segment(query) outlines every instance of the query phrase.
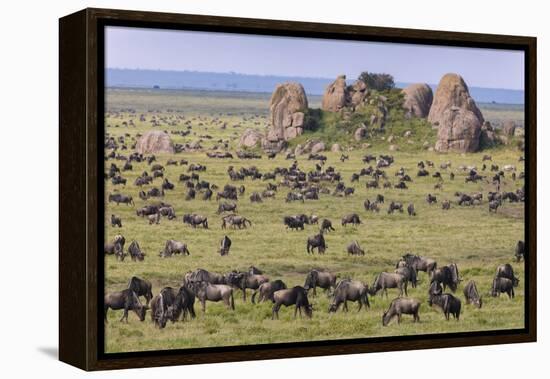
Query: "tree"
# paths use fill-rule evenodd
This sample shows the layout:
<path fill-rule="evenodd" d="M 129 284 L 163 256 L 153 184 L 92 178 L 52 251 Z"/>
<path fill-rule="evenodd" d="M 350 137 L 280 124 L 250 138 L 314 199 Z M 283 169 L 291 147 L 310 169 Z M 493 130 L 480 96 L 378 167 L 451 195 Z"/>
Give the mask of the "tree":
<path fill-rule="evenodd" d="M 385 73 L 370 73 L 365 71 L 360 74 L 358 79 L 366 83 L 367 87 L 370 89 L 381 91 L 393 89 L 395 86 L 395 84 L 393 76 Z"/>

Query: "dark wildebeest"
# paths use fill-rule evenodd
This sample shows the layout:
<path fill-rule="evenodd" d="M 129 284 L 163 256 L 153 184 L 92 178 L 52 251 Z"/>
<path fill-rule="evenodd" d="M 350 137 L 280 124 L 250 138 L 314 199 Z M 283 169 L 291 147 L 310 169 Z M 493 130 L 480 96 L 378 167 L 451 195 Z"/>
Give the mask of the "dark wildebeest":
<path fill-rule="evenodd" d="M 308 254 L 314 254 L 314 249 L 317 248 L 318 252 L 318 254 L 324 254 L 326 250 L 327 246 L 324 238 L 322 230 L 318 234 L 310 237 L 309 236 L 307 240 L 306 249 Z"/>
<path fill-rule="evenodd" d="M 482 297 L 479 295 L 475 281 L 471 280 L 464 286 L 464 288 L 463 292 L 466 300 L 466 304 L 474 304 L 477 308 L 481 308 L 482 306 Z"/>
<path fill-rule="evenodd" d="M 442 209 L 445 210 L 449 210 L 451 205 L 451 202 L 448 200 L 444 200 L 442 203 Z"/>
<path fill-rule="evenodd" d="M 413 203 L 409 203 L 408 208 L 407 206 L 407 211 L 409 216 L 416 216 L 416 213 L 415 208 Z"/>
<path fill-rule="evenodd" d="M 104 319 L 107 323 L 107 315 L 108 309 L 117 310 L 124 309 L 124 313 L 120 321 L 124 320 L 128 322 L 128 311 L 134 311 L 141 321 L 144 321 L 147 307 L 142 305 L 137 295 L 130 289 L 125 289 L 125 290 L 108 294 L 104 298 Z"/>
<path fill-rule="evenodd" d="M 135 205 L 132 196 L 128 195 L 124 195 L 119 193 L 114 193 L 116 194 L 109 194 L 108 197 L 108 202 L 114 202 L 118 205 L 121 203 L 134 206 Z"/>
<path fill-rule="evenodd" d="M 374 296 L 381 290 L 381 297 L 386 293 L 386 298 L 388 297 L 387 290 L 389 288 L 398 288 L 400 292 L 399 293 L 399 297 L 403 296 L 403 292 L 407 297 L 407 286 L 408 280 L 403 275 L 396 273 L 392 273 L 382 272 L 374 279 L 373 285 L 370 289 L 370 294 Z"/>
<path fill-rule="evenodd" d="M 203 227 L 203 228 L 208 229 L 208 224 L 207 217 L 195 214 L 185 214 L 183 217 L 183 223 L 186 223 L 190 225 L 194 228 L 195 228 L 200 225 L 204 226 Z"/>
<path fill-rule="evenodd" d="M 163 258 L 171 257 L 173 255 L 179 254 L 186 255 L 190 255 L 190 253 L 188 249 L 186 244 L 182 242 L 173 240 L 167 240 L 164 248 L 161 252 L 160 250 L 159 256 Z"/>
<path fill-rule="evenodd" d="M 512 280 L 502 277 L 495 277 L 492 284 L 491 296 L 494 297 L 500 296 L 500 293 L 507 293 L 510 299 L 514 298 L 515 295 L 513 287 L 514 287 Z"/>
<path fill-rule="evenodd" d="M 457 290 L 458 285 L 460 281 L 457 265 L 453 263 L 447 266 L 443 266 L 435 269 L 432 273 L 431 278 L 432 283 L 435 281 L 443 285 L 443 290 L 445 290 L 447 286 L 450 288 L 453 293 Z"/>
<path fill-rule="evenodd" d="M 409 266 L 405 264 L 405 265 L 397 267 L 395 271 L 394 270 L 395 273 L 403 275 L 411 284 L 412 288 L 416 288 L 417 284 L 417 270 L 413 267 Z"/>
<path fill-rule="evenodd" d="M 274 280 L 276 281 L 262 283 L 257 290 L 252 293 L 251 299 L 252 303 L 255 303 L 255 295 L 259 293 L 258 302 L 263 302 L 261 301 L 269 300 L 273 301 L 273 293 L 279 290 L 283 289 L 287 289 L 286 284 L 281 280 Z"/>
<path fill-rule="evenodd" d="M 263 273 L 263 271 L 254 266 L 250 266 L 248 270 L 248 274 L 249 273 L 253 275 L 262 275 Z"/>
<path fill-rule="evenodd" d="M 451 294 L 446 293 L 444 294 L 435 294 L 431 295 L 428 301 L 429 307 L 435 305 L 441 308 L 447 320 L 451 319 L 449 318 L 451 313 L 457 322 L 459 320 L 461 309 L 461 303 L 460 299 L 456 297 Z"/>
<path fill-rule="evenodd" d="M 149 224 L 149 225 L 158 224 L 160 223 L 161 216 L 160 213 L 155 213 L 157 214 L 148 215 L 147 217 Z"/>
<path fill-rule="evenodd" d="M 387 311 L 383 312 L 382 323 L 383 326 L 387 326 L 396 315 L 400 325 L 402 314 L 409 314 L 413 315 L 413 321 L 418 322 L 420 321 L 418 313 L 420 305 L 420 303 L 418 300 L 410 298 L 395 298 L 391 303 Z"/>
<path fill-rule="evenodd" d="M 220 203 L 218 207 L 217 213 L 220 214 L 224 212 L 235 212 L 237 207 L 237 204 L 235 203 L 223 202 L 224 203 Z"/>
<path fill-rule="evenodd" d="M 263 275 L 250 274 L 249 272 L 238 272 L 234 271 L 229 273 L 225 276 L 227 284 L 231 285 L 239 289 L 243 292 L 243 301 L 246 301 L 246 289 L 249 288 L 257 291 L 261 284 L 269 282 L 269 278 L 267 276 Z"/>
<path fill-rule="evenodd" d="M 160 294 L 154 297 L 151 302 L 151 317 L 152 321 L 157 328 L 163 329 L 166 325 L 168 319 L 166 310 L 165 309 L 165 304 L 163 296 Z"/>
<path fill-rule="evenodd" d="M 325 292 L 330 292 L 331 288 L 335 288 L 336 284 L 337 275 L 333 273 L 317 270 L 311 270 L 307 275 L 305 281 L 304 288 L 308 291 L 313 288 L 313 296 L 316 296 L 316 288 L 319 287 L 325 290 Z"/>
<path fill-rule="evenodd" d="M 284 224 L 286 227 L 286 229 L 291 229 L 299 230 L 297 229 L 303 230 L 304 228 L 304 221 L 301 219 L 294 216 L 285 216 L 283 219 Z"/>
<path fill-rule="evenodd" d="M 436 269 L 437 265 L 436 261 L 432 259 L 408 253 L 402 257 L 402 260 L 406 262 L 408 266 L 415 268 L 418 271 L 423 271 L 429 274 Z"/>
<path fill-rule="evenodd" d="M 362 282 L 349 279 L 344 279 L 339 282 L 334 291 L 333 298 L 329 306 L 329 313 L 336 312 L 341 304 L 343 303 L 343 311 L 348 312 L 347 301 L 354 301 L 358 302 L 358 310 L 359 312 L 364 305 L 370 309 L 370 304 L 368 298 L 368 286 Z"/>
<path fill-rule="evenodd" d="M 497 268 L 495 277 L 497 278 L 502 277 L 502 278 L 506 278 L 512 281 L 514 287 L 517 287 L 519 284 L 519 278 L 515 277 L 513 269 L 511 265 L 507 263 L 499 266 Z"/>
<path fill-rule="evenodd" d="M 104 244 L 104 253 L 108 255 L 112 255 L 113 254 L 116 256 L 117 260 L 123 261 L 125 257 L 124 249 L 125 239 L 122 235 L 116 235 L 114 238 L 113 242 Z"/>
<path fill-rule="evenodd" d="M 249 227 L 252 225 L 251 221 L 245 217 L 238 215 L 232 214 L 226 216 L 222 218 L 222 223 L 220 228 L 225 229 L 228 223 L 230 227 L 235 228 L 241 229 L 247 227 L 247 222 Z"/>
<path fill-rule="evenodd" d="M 426 197 L 426 201 L 428 204 L 432 204 L 437 203 L 437 199 L 435 195 L 428 194 Z"/>
<path fill-rule="evenodd" d="M 112 227 L 118 226 L 120 228 L 122 227 L 122 223 L 121 218 L 114 215 L 111 215 L 111 223 Z"/>
<path fill-rule="evenodd" d="M 493 212 L 496 213 L 499 207 L 502 204 L 500 200 L 494 200 L 489 202 L 489 212 Z"/>
<path fill-rule="evenodd" d="M 320 228 L 322 232 L 334 231 L 335 230 L 332 225 L 331 221 L 328 219 L 323 219 L 323 221 L 321 223 L 321 228 Z"/>
<path fill-rule="evenodd" d="M 347 247 L 347 251 L 348 255 L 359 255 L 363 256 L 365 255 L 365 251 L 360 248 L 359 243 L 355 240 L 354 239 Z"/>
<path fill-rule="evenodd" d="M 389 214 L 393 214 L 396 211 L 400 211 L 398 212 L 403 213 L 403 204 L 399 202 L 396 202 L 392 201 L 389 205 L 387 213 Z"/>
<path fill-rule="evenodd" d="M 225 236 L 221 239 L 220 244 L 220 248 L 219 252 L 221 256 L 228 255 L 229 253 L 232 242 L 230 238 L 227 236 Z"/>
<path fill-rule="evenodd" d="M 358 214 L 354 213 L 343 216 L 341 222 L 342 226 L 346 226 L 347 224 L 351 224 L 355 226 L 361 224 L 361 221 Z"/>
<path fill-rule="evenodd" d="M 206 308 L 206 300 L 216 302 L 223 301 L 227 308 L 234 310 L 235 308 L 234 304 L 233 291 L 232 287 L 228 285 L 222 284 L 213 284 L 206 282 L 195 282 L 192 287 L 196 296 L 201 303 L 202 307 L 202 311 L 205 312 Z"/>
<path fill-rule="evenodd" d="M 168 307 L 168 317 L 174 322 L 179 320 L 181 314 L 183 314 L 183 320 L 185 321 L 189 313 L 190 318 L 195 318 L 196 316 L 194 309 L 195 295 L 191 289 L 185 285 L 179 288 L 179 290 L 177 294 L 172 307 Z"/>
<path fill-rule="evenodd" d="M 298 312 L 302 318 L 302 308 L 308 318 L 312 318 L 312 307 L 309 303 L 307 295 L 307 290 L 300 286 L 296 286 L 289 289 L 282 289 L 277 291 L 273 293 L 273 299 L 274 305 L 272 309 L 272 319 L 279 318 L 279 310 L 282 305 L 288 306 L 295 305 L 294 319 L 295 319 Z"/>
<path fill-rule="evenodd" d="M 153 297 L 152 292 L 152 284 L 148 281 L 135 276 L 133 276 L 130 280 L 128 284 L 128 289 L 132 290 L 137 296 L 144 296 L 146 301 L 147 306 Z"/>
<path fill-rule="evenodd" d="M 176 218 L 176 216 L 174 208 L 170 206 L 166 206 L 159 208 L 159 209 L 158 213 L 162 216 L 164 216 L 168 218 L 170 220 L 172 220 Z"/>
<path fill-rule="evenodd" d="M 525 260 L 526 255 L 525 253 L 525 245 L 524 241 L 519 240 L 517 243 L 515 251 L 515 257 L 517 262 L 520 262 L 523 257 L 524 262 Z"/>
<path fill-rule="evenodd" d="M 145 253 L 141 250 L 139 245 L 136 241 L 132 241 L 128 248 L 128 252 L 133 262 L 134 261 L 143 261 L 145 256 Z"/>
<path fill-rule="evenodd" d="M 194 271 L 186 273 L 184 278 L 183 283 L 187 285 L 190 285 L 196 282 L 200 282 L 205 281 L 214 284 L 225 284 L 225 280 L 224 275 L 218 273 L 210 272 L 206 270 L 200 268 Z"/>

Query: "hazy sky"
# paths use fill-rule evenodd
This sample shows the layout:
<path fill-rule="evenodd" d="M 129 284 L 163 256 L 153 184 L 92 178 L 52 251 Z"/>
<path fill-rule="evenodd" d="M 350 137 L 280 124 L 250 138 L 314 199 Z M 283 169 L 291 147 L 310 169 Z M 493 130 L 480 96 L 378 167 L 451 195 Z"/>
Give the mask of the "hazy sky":
<path fill-rule="evenodd" d="M 233 72 L 249 74 L 333 78 L 340 74 L 346 74 L 349 79 L 354 79 L 363 71 L 391 73 L 397 82 L 422 82 L 437 84 L 444 73 L 453 72 L 461 74 L 469 86 L 494 88 L 523 89 L 524 60 L 522 51 L 427 46 L 417 45 L 286 37 L 257 36 L 203 32 L 174 31 L 120 27 L 106 27 L 106 68 L 130 68 L 219 72 Z"/>

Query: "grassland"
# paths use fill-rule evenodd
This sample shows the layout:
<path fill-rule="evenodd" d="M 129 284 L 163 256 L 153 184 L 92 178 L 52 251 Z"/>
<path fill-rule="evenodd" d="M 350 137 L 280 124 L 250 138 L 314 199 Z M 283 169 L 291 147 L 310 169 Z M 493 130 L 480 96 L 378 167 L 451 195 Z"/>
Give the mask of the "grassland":
<path fill-rule="evenodd" d="M 328 314 L 329 298 L 321 292 L 312 300 L 315 309 L 313 319 L 292 319 L 293 309 L 282 308 L 279 321 L 271 321 L 271 303 L 243 303 L 240 291 L 236 292 L 236 311 L 229 311 L 221 304 L 207 302 L 207 310 L 193 321 L 170 324 L 161 330 L 155 328 L 149 318 L 142 323 L 132 314 L 128 324 L 119 323 L 120 312 L 110 312 L 106 330 L 106 352 L 113 352 L 287 342 L 519 328 L 524 326 L 524 266 L 512 261 L 515 243 L 524 238 L 523 205 L 506 203 L 496 214 L 489 213 L 486 199 L 482 206 L 458 207 L 453 196 L 455 191 L 486 193 L 495 188 L 488 183 L 464 184 L 464 171 L 457 170 L 460 165 L 474 165 L 480 167 L 483 153 L 441 155 L 418 148 L 424 136 L 410 144 L 417 147 L 394 152 L 395 164 L 387 170 L 390 181 L 395 181 L 394 173 L 402 166 L 414 177 L 409 190 L 386 189 L 366 190 L 364 177 L 357 183 L 350 183 L 350 176 L 365 166 L 360 159 L 365 153 L 388 153 L 386 140 L 371 140 L 372 148 L 348 150 L 349 161 L 340 163 L 340 154 L 327 153 L 329 164 L 341 172 L 346 183 L 355 187 L 355 194 L 344 199 L 322 194 L 320 200 L 302 203 L 287 203 L 283 200 L 288 190 L 281 187 L 275 199 L 266 199 L 262 204 L 250 203 L 248 196 L 251 192 L 265 190 L 266 181 L 245 179 L 246 195 L 238 200 L 238 212 L 252 220 L 252 227 L 245 230 L 221 230 L 216 201 L 184 200 L 184 188 L 176 182 L 179 175 L 187 172 L 186 166 L 166 166 L 165 176 L 177 185 L 174 191 L 167 191 L 164 201 L 174 205 L 178 220 L 163 219 L 159 225 L 148 225 L 146 220 L 136 216 L 135 209 L 147 203 L 137 198 L 138 189 L 131 184 L 137 176 L 150 167 L 145 163 L 133 163 L 135 169 L 122 173 L 128 180 L 126 187 L 106 183 L 106 192 L 118 191 L 134 196 L 136 208 L 123 205 L 106 204 L 105 231 L 107 241 L 120 232 L 129 240 L 136 239 L 147 254 L 145 262 L 117 262 L 113 256 L 105 256 L 105 292 L 124 289 L 130 277 L 134 275 L 151 280 L 156 294 L 165 286 L 179 286 L 185 272 L 201 267 L 216 272 L 227 272 L 234 269 L 244 270 L 251 265 L 259 267 L 272 279 L 283 279 L 289 286 L 303 285 L 306 273 L 313 268 L 321 268 L 371 284 L 377 273 L 392 270 L 398 258 L 408 251 L 436 259 L 439 265 L 457 262 L 463 282 L 474 279 L 484 298 L 484 308 L 476 309 L 463 303 L 463 313 L 459 322 L 445 320 L 440 311 L 429 307 L 426 301 L 429 281 L 425 273 L 420 273 L 420 285 L 415 289 L 409 289 L 409 295 L 422 301 L 420 312 L 421 323 L 415 324 L 405 316 L 402 324 L 382 327 L 381 315 L 397 292 L 390 290 L 390 299 L 378 297 L 371 298 L 371 309 L 357 313 L 352 302 L 349 313 Z M 130 135 L 126 139 L 130 145 L 136 134 L 151 129 L 149 121 L 154 114 L 157 119 L 176 122 L 175 127 L 164 123 L 157 128 L 164 130 L 185 130 L 187 120 L 192 127 L 192 133 L 185 137 L 171 135 L 175 143 L 191 142 L 207 134 L 213 139 L 202 138 L 202 146 L 207 150 L 220 139 L 229 141 L 230 151 L 235 151 L 238 137 L 247 127 L 266 130 L 269 96 L 193 92 L 109 90 L 107 94 L 106 132 L 115 136 Z M 169 158 L 183 159 L 208 166 L 200 178 L 222 186 L 230 181 L 226 173 L 228 164 L 238 168 L 254 165 L 262 172 L 271 171 L 278 166 L 288 167 L 291 163 L 279 155 L 271 161 L 265 158 L 250 161 L 209 159 L 204 151 L 171 155 L 157 155 L 158 162 L 164 165 Z M 283 216 L 298 213 L 315 214 L 332 220 L 337 230 L 326 235 L 328 247 L 326 255 L 307 255 L 305 247 L 307 237 L 317 232 L 317 226 L 307 226 L 305 231 L 287 231 L 282 224 Z M 521 280 L 514 299 L 489 297 L 489 291 L 496 266 L 510 262 Z M 366 198 L 373 199 L 380 192 L 386 199 L 415 204 L 418 215 L 410 218 L 406 213 L 388 215 L 384 206 L 379 214 L 365 213 L 362 203 Z M 431 160 L 437 165 L 450 160 L 457 179 L 450 182 L 448 172 L 443 171 L 444 182 L 442 191 L 434 190 L 435 178 L 416 178 L 416 163 L 420 160 Z M 191 256 L 162 259 L 157 255 L 168 238 L 187 242 Z M 495 165 L 513 164 L 522 172 L 523 166 L 518 160 L 519 152 L 512 147 L 504 146 L 490 151 Z M 210 230 L 193 229 L 183 224 L 181 218 L 184 213 L 197 213 L 209 216 Z M 351 212 L 359 213 L 363 222 L 359 227 L 340 227 L 340 217 Z M 365 257 L 349 257 L 344 249 L 351 240 L 357 240 L 366 251 Z M 226 233 L 234 243 L 229 256 L 220 257 L 217 251 L 219 241 Z M 515 190 L 524 184 L 508 177 L 503 184 L 503 190 Z M 313 170 L 314 162 L 298 156 L 299 167 L 305 171 Z M 122 229 L 110 227 L 110 214 L 122 216 Z M 430 206 L 424 201 L 427 193 L 436 194 L 439 204 Z M 443 211 L 439 203 L 446 198 L 454 202 L 450 211 Z M 396 144 L 406 146 L 401 138 L 395 129 Z M 123 127 L 123 122 L 132 119 L 136 127 Z M 430 138 L 430 131 L 415 129 L 416 134 L 425 133 Z M 140 113 L 146 114 L 147 122 L 139 122 Z M 519 118 L 518 110 L 505 110 Z M 461 285 L 456 295 L 463 298 Z M 310 99 L 311 107 L 319 99 Z M 160 178 L 152 185 L 160 187 Z"/>

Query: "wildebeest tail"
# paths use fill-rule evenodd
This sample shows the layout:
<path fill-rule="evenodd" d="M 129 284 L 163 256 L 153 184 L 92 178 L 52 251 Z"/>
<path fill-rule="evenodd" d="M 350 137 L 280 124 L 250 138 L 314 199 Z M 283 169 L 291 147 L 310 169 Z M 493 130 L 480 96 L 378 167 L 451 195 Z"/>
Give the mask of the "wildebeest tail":
<path fill-rule="evenodd" d="M 369 289 L 367 285 L 365 285 L 365 288 L 362 294 L 361 295 L 361 299 L 364 305 L 365 304 L 369 309 L 370 307 L 370 305 L 368 297 L 368 293 Z"/>

